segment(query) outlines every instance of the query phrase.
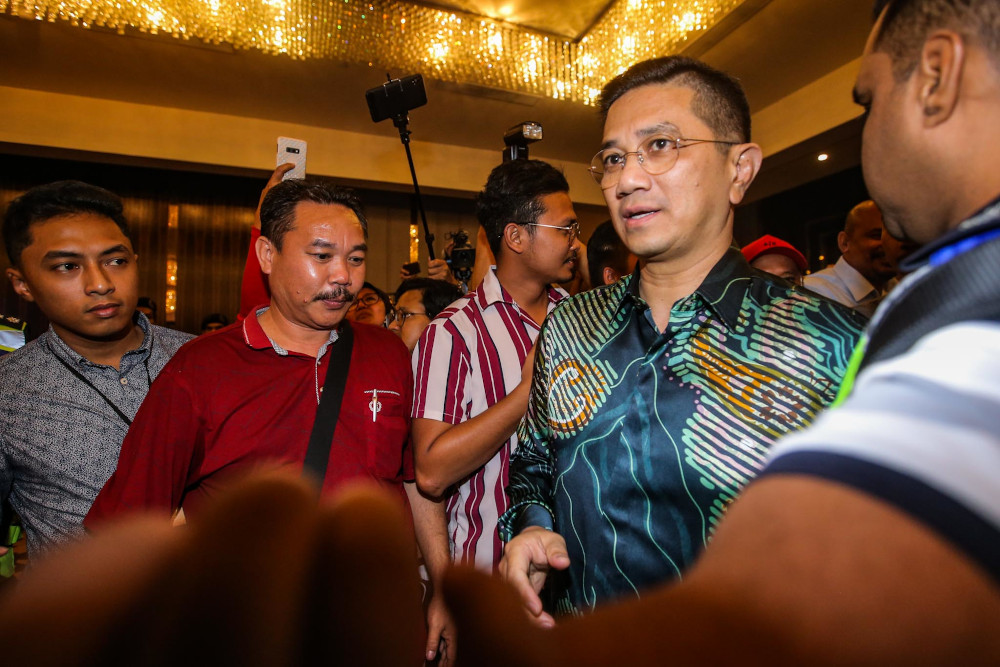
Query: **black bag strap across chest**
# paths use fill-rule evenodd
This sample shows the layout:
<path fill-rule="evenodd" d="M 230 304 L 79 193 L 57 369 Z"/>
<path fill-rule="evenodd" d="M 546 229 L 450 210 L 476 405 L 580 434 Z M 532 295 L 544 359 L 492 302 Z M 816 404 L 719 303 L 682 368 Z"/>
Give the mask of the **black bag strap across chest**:
<path fill-rule="evenodd" d="M 321 484 L 325 478 L 335 429 L 344 395 L 353 346 L 353 333 L 348 321 L 343 321 L 338 339 L 331 345 L 329 362 L 305 459 L 304 470 L 312 471 L 317 477 Z"/>

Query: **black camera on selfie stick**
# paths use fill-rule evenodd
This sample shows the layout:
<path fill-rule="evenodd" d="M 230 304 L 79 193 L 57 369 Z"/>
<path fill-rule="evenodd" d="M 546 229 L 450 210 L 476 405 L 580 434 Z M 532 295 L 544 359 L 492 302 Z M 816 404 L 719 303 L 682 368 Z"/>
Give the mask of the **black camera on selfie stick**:
<path fill-rule="evenodd" d="M 387 74 L 388 81 L 380 86 L 367 90 L 366 99 L 373 122 L 380 122 L 391 117 L 394 126 L 398 129 L 401 141 L 404 146 L 410 170 L 418 208 L 424 230 L 429 259 L 435 259 L 433 244 L 434 236 L 430 231 L 427 221 L 410 148 L 410 132 L 407 127 L 408 123 L 408 112 L 427 103 L 426 94 L 421 74 L 417 74 L 394 80 Z"/>

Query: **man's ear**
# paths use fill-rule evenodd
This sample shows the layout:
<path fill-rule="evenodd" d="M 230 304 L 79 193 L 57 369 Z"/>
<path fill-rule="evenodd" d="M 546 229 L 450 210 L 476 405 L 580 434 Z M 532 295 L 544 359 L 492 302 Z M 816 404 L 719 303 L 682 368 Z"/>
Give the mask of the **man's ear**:
<path fill-rule="evenodd" d="M 29 302 L 35 301 L 31 293 L 30 288 L 22 272 L 18 269 L 11 267 L 6 270 L 7 276 L 11 282 L 14 290 L 20 297 Z"/>
<path fill-rule="evenodd" d="M 503 244 L 506 248 L 515 253 L 520 254 L 525 251 L 525 238 L 526 232 L 521 225 L 511 222 L 506 225 L 503 231 L 502 238 Z"/>
<path fill-rule="evenodd" d="M 843 254 L 847 251 L 848 247 L 848 239 L 846 231 L 839 231 L 837 238 L 837 243 L 839 251 Z"/>
<path fill-rule="evenodd" d="M 256 242 L 255 248 L 255 252 L 262 271 L 265 275 L 271 275 L 273 256 L 278 252 L 271 241 L 267 237 L 259 236 Z"/>
<path fill-rule="evenodd" d="M 734 170 L 730 193 L 730 201 L 733 206 L 739 204 L 759 171 L 762 161 L 762 151 L 759 145 L 752 142 L 735 146 L 731 154 Z"/>
<path fill-rule="evenodd" d="M 622 277 L 619 273 L 609 266 L 604 266 L 602 273 L 603 284 L 606 285 L 612 284 L 618 281 Z"/>
<path fill-rule="evenodd" d="M 946 121 L 953 113 L 958 103 L 965 60 L 965 46 L 961 37 L 953 31 L 940 30 L 931 34 L 924 43 L 916 71 L 919 98 L 923 111 L 925 127 L 934 127 Z"/>

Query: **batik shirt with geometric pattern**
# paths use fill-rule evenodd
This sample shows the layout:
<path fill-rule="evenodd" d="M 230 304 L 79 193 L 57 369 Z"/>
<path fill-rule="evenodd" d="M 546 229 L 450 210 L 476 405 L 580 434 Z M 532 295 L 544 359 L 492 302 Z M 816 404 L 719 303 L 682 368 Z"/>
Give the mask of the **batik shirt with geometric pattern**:
<path fill-rule="evenodd" d="M 694 293 L 674 304 L 666 330 L 660 333 L 638 289 L 639 271 L 613 285 L 574 296 L 557 305 L 540 332 L 529 409 L 519 429 L 520 446 L 512 457 L 508 492 L 512 505 L 501 521 L 501 535 L 506 541 L 530 524 L 550 527 L 564 537 L 571 561 L 559 611 L 580 610 L 680 577 L 704 548 L 730 503 L 762 468 L 771 445 L 783 435 L 808 425 L 820 410 L 833 401 L 864 324 L 863 318 L 843 306 L 803 291 L 782 280 L 750 268 L 738 250 L 729 249 Z"/>

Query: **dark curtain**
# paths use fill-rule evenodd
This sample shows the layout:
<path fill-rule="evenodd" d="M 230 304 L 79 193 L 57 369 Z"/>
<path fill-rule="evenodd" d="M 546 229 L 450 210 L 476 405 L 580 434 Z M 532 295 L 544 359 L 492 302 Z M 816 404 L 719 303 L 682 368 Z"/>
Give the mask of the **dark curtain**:
<path fill-rule="evenodd" d="M 184 204 L 179 206 L 177 236 L 177 309 L 176 328 L 199 334 L 201 320 L 207 315 L 220 312 L 232 322 L 239 308 L 240 284 L 248 250 L 250 234 L 254 213 L 252 208 L 223 204 L 202 205 Z M 164 256 L 164 279 L 166 263 Z"/>

